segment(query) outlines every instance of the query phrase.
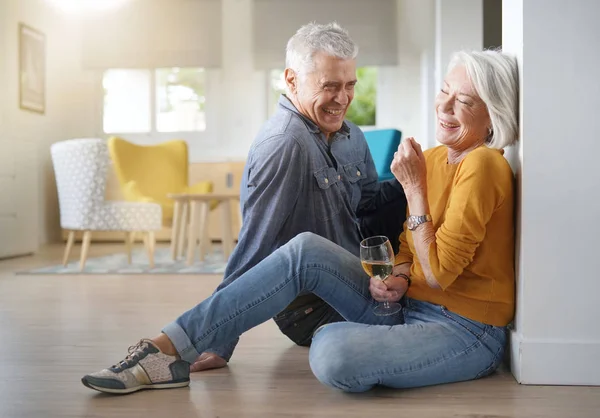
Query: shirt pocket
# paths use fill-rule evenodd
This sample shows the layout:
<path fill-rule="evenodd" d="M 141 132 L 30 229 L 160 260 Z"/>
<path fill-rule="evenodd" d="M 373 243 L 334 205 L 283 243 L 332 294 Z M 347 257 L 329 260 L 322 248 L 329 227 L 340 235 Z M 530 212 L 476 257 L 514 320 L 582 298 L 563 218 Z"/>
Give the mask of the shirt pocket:
<path fill-rule="evenodd" d="M 350 183 L 356 183 L 361 180 L 367 179 L 366 166 L 363 161 L 357 161 L 359 162 L 350 163 L 343 166 L 345 174 L 348 179 Z"/>
<path fill-rule="evenodd" d="M 352 162 L 354 163 L 345 164 L 343 168 L 345 176 L 350 184 L 351 194 L 351 201 L 352 207 L 356 210 L 360 202 L 362 194 L 361 184 L 360 180 L 364 180 L 368 178 L 366 171 L 366 164 L 362 161 Z"/>
<path fill-rule="evenodd" d="M 315 183 L 313 201 L 315 216 L 322 221 L 328 221 L 338 216 L 341 210 L 342 202 L 340 196 L 339 185 L 340 177 L 334 168 L 330 167 L 325 167 L 314 172 Z"/>

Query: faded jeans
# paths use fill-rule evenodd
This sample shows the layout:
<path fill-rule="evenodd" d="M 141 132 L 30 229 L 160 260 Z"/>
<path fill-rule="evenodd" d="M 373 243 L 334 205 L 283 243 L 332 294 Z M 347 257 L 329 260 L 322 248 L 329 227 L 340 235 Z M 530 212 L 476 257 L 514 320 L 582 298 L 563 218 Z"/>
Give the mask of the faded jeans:
<path fill-rule="evenodd" d="M 369 293 L 369 278 L 364 272 L 357 257 L 326 239 L 311 233 L 302 233 L 277 250 L 228 286 L 220 290 L 181 316 L 163 329 L 185 361 L 193 363 L 200 354 L 208 348 L 225 344 L 240 336 L 244 332 L 274 317 L 303 291 L 309 291 L 317 295 L 338 311 L 348 321 L 326 325 L 316 330 L 310 350 L 310 366 L 317 379 L 326 385 L 350 392 L 363 392 L 377 385 L 398 388 L 416 387 L 475 379 L 492 373 L 502 361 L 506 340 L 505 328 L 487 325 L 466 318 L 449 311 L 442 306 L 407 298 L 401 314 L 381 317 L 374 315 L 373 309 L 376 304 Z"/>

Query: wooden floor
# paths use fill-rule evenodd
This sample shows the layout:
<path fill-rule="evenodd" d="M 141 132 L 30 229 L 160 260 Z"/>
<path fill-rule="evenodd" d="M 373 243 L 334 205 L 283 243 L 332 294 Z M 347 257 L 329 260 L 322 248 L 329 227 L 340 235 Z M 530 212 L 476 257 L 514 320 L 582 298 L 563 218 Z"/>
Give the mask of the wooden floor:
<path fill-rule="evenodd" d="M 295 346 L 279 333 L 272 320 L 244 335 L 228 368 L 193 375 L 190 389 L 143 392 L 127 396 L 113 397 L 94 392 L 80 385 L 81 376 L 113 364 L 125 356 L 127 347 L 142 337 L 153 337 L 161 327 L 211 293 L 221 278 L 216 276 L 33 276 L 15 275 L 15 271 L 59 263 L 62 248 L 55 246 L 45 249 L 36 256 L 0 261 L 0 418 L 33 417 L 260 417 L 498 417 L 582 418 L 600 416 L 600 388 L 520 386 L 506 370 L 479 381 L 411 390 L 377 389 L 364 394 L 344 394 L 320 385 L 311 373 L 307 359 L 308 349 Z M 122 249 L 112 245 L 92 246 L 91 256 Z"/>

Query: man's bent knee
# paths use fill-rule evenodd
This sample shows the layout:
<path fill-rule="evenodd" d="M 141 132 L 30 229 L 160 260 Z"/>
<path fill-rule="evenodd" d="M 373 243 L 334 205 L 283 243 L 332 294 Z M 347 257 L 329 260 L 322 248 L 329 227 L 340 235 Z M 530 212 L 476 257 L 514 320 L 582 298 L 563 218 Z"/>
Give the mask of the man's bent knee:
<path fill-rule="evenodd" d="M 291 245 L 303 247 L 312 247 L 317 243 L 325 239 L 318 235 L 314 233 L 310 232 L 302 232 L 290 240 L 289 243 Z"/>
<path fill-rule="evenodd" d="M 336 251 L 337 245 L 331 241 L 321 236 L 311 232 L 303 232 L 294 237 L 293 239 L 288 242 L 287 246 L 294 251 L 305 256 L 312 256 L 317 257 L 326 255 L 328 251 Z"/>

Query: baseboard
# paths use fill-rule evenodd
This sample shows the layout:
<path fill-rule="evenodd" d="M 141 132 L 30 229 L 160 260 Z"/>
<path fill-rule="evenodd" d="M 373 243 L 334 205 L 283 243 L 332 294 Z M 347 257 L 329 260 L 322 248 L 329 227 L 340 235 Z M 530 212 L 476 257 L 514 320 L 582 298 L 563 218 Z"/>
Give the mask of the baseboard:
<path fill-rule="evenodd" d="M 527 385 L 571 385 L 576 386 L 581 385 L 600 386 L 600 341 L 579 341 L 540 339 L 528 339 L 513 330 L 510 337 L 511 357 L 511 369 L 515 378 L 519 383 Z"/>
<path fill-rule="evenodd" d="M 510 360 L 510 368 L 512 373 L 515 378 L 519 383 L 523 383 L 521 377 L 521 351 L 522 335 L 513 330 L 510 331 L 508 346 L 509 344 Z"/>

